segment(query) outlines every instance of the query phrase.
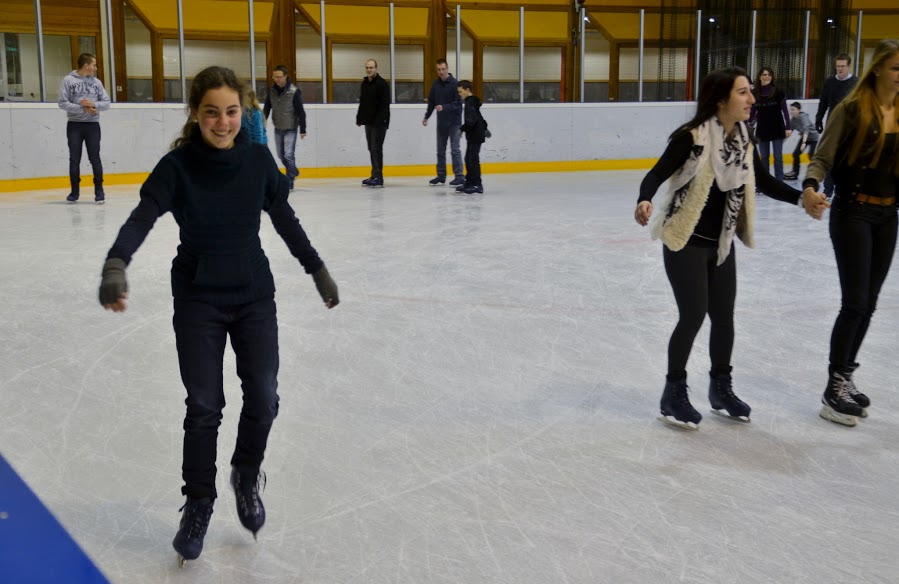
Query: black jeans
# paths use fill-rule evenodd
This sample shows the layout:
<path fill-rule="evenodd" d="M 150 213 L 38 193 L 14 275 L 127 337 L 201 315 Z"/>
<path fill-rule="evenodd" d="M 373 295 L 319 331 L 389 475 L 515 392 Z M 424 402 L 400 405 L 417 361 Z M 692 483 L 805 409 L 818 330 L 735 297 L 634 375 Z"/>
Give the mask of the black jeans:
<path fill-rule="evenodd" d="M 78 193 L 80 186 L 80 166 L 82 155 L 82 144 L 86 145 L 88 156 L 93 172 L 93 181 L 96 189 L 102 190 L 103 172 L 100 156 L 100 145 L 101 135 L 100 124 L 96 122 L 78 122 L 68 121 L 67 126 L 67 136 L 69 151 L 69 173 L 72 192 Z"/>
<path fill-rule="evenodd" d="M 371 163 L 371 177 L 383 179 L 383 145 L 386 135 L 387 128 L 382 126 L 366 125 L 365 131 L 368 149 L 370 153 Z"/>
<path fill-rule="evenodd" d="M 793 163 L 792 170 L 793 174 L 798 176 L 800 168 L 800 158 L 803 151 L 801 139 L 796 145 L 793 154 Z M 808 150 L 809 158 L 814 157 L 818 142 L 816 141 L 811 141 L 806 144 Z"/>
<path fill-rule="evenodd" d="M 182 474 L 184 482 L 182 494 L 197 498 L 217 496 L 215 484 L 218 429 L 225 404 L 223 384 L 223 361 L 226 339 L 229 335 L 236 358 L 237 374 L 242 381 L 243 404 L 240 416 L 236 445 L 230 464 L 245 469 L 258 469 L 263 460 L 271 426 L 278 413 L 277 375 L 279 366 L 277 317 L 274 299 L 270 298 L 238 306 L 218 307 L 200 302 L 175 300 L 173 321 L 182 380 L 187 391 L 184 433 Z"/>
<path fill-rule="evenodd" d="M 710 316 L 711 324 L 709 347 L 712 371 L 729 367 L 731 359 L 734 340 L 734 309 L 736 294 L 736 277 L 735 248 L 731 247 L 730 253 L 722 265 L 717 265 L 717 247 L 708 247 L 687 244 L 681 251 L 674 252 L 663 245 L 664 266 L 679 310 L 679 320 L 670 338 L 668 352 L 668 374 L 674 376 L 686 375 L 686 367 L 695 337 L 702 325 L 706 314 Z"/>
<path fill-rule="evenodd" d="M 889 270 L 897 242 L 897 210 L 895 205 L 879 206 L 847 200 L 838 195 L 831 210 L 829 226 L 837 264 L 842 294 L 840 311 L 833 328 L 830 345 L 830 370 L 845 370 L 853 365 L 875 310 L 878 296 Z"/>
<path fill-rule="evenodd" d="M 479 156 L 482 143 L 478 142 L 474 143 L 467 141 L 465 156 L 466 173 L 465 184 L 471 186 L 482 186 L 481 170 Z"/>

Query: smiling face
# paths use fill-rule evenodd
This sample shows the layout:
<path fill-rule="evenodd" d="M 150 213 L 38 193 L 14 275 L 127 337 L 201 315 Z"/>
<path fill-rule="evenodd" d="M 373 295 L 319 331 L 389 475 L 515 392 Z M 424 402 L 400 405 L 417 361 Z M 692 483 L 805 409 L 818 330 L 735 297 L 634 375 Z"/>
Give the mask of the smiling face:
<path fill-rule="evenodd" d="M 203 140 L 212 147 L 220 149 L 229 149 L 233 147 L 235 138 L 240 131 L 242 113 L 240 96 L 235 90 L 225 86 L 208 90 L 203 97 L 197 110 L 191 112 L 198 122 Z"/>
<path fill-rule="evenodd" d="M 749 79 L 744 76 L 739 76 L 735 80 L 729 96 L 728 100 L 719 102 L 718 107 L 718 117 L 724 124 L 749 120 L 752 106 L 756 101 L 752 93 Z"/>

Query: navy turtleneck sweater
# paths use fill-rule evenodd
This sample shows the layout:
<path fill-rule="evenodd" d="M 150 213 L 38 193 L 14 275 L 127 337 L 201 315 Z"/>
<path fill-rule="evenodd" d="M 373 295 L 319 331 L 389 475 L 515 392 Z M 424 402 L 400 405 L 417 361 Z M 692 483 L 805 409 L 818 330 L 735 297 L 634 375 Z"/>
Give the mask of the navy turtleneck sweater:
<path fill-rule="evenodd" d="M 287 200 L 289 181 L 279 170 L 267 147 L 251 142 L 246 131 L 242 129 L 230 150 L 219 150 L 203 142 L 199 129 L 195 127 L 187 143 L 172 150 L 161 159 L 140 190 L 140 202 L 121 229 L 106 258 L 121 258 L 128 264 L 158 218 L 167 212 L 171 212 L 180 229 L 180 242 L 171 269 L 172 294 L 176 299 L 200 301 L 220 306 L 235 305 L 272 297 L 275 291 L 273 278 L 259 238 L 261 212 L 266 211 L 278 233 L 309 275 L 318 271 L 323 265 Z"/>

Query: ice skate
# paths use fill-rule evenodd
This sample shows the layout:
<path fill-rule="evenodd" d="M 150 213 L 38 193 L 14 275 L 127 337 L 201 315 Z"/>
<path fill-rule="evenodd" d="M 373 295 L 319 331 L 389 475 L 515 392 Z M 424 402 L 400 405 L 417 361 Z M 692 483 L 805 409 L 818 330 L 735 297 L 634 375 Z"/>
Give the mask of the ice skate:
<path fill-rule="evenodd" d="M 252 532 L 255 540 L 259 530 L 264 525 L 266 517 L 264 506 L 259 496 L 261 481 L 263 490 L 266 480 L 265 474 L 255 469 L 250 471 L 242 470 L 232 467 L 230 482 L 235 494 L 237 511 L 241 524 L 248 530 Z"/>
<path fill-rule="evenodd" d="M 849 383 L 848 390 L 850 397 L 863 409 L 860 417 L 865 418 L 868 416 L 867 409 L 870 405 L 870 399 L 864 394 L 858 391 L 853 379 L 852 376 L 859 365 L 858 363 L 854 363 L 850 368 L 845 377 Z"/>
<path fill-rule="evenodd" d="M 710 373 L 709 400 L 713 413 L 720 416 L 747 423 L 750 422 L 750 417 L 751 407 L 736 396 L 733 391 L 732 386 L 732 378 L 729 372 L 714 374 Z"/>
<path fill-rule="evenodd" d="M 829 378 L 827 386 L 822 398 L 823 405 L 819 413 L 820 417 L 836 423 L 851 427 L 857 425 L 858 417 L 863 415 L 863 408 L 856 402 L 852 398 L 849 391 L 850 382 L 845 374 L 834 371 Z"/>
<path fill-rule="evenodd" d="M 173 547 L 178 554 L 179 566 L 184 567 L 188 560 L 195 560 L 202 552 L 204 539 L 213 510 L 213 499 L 209 498 L 196 499 L 188 497 L 181 509 L 183 512 L 179 528 L 173 541 Z"/>
<path fill-rule="evenodd" d="M 384 188 L 384 182 L 383 178 L 375 177 L 370 180 L 367 186 L 370 188 Z"/>
<path fill-rule="evenodd" d="M 658 419 L 664 423 L 688 430 L 698 430 L 702 416 L 690 403 L 688 396 L 688 387 L 685 379 L 677 381 L 667 381 L 662 396 L 660 405 L 661 415 Z"/>

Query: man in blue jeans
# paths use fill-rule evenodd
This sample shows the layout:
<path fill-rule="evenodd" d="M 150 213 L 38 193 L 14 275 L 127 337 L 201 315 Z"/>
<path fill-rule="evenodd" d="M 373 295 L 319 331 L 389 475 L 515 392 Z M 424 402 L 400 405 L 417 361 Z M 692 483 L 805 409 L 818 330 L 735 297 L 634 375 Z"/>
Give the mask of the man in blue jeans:
<path fill-rule="evenodd" d="M 306 138 L 306 117 L 300 89 L 292 83 L 289 77 L 287 68 L 282 65 L 278 65 L 273 72 L 274 83 L 271 87 L 265 102 L 263 110 L 263 114 L 266 120 L 271 112 L 274 129 L 276 149 L 279 157 L 286 170 L 286 174 L 290 182 L 290 191 L 294 190 L 295 180 L 299 174 L 295 161 L 295 151 L 298 128 L 301 140 Z"/>
<path fill-rule="evenodd" d="M 99 112 L 109 109 L 111 100 L 100 80 L 96 78 L 97 60 L 93 54 L 83 53 L 78 58 L 78 69 L 69 73 L 62 81 L 59 93 L 58 106 L 67 112 L 67 139 L 69 150 L 69 170 L 71 191 L 67 198 L 68 203 L 73 204 L 77 202 L 80 196 L 80 167 L 83 145 L 86 147 L 93 174 L 95 202 L 102 205 L 105 201 L 105 194 L 103 188 L 103 171 L 100 156 L 100 144 L 101 136 L 99 120 Z"/>
<path fill-rule="evenodd" d="M 450 142 L 454 177 L 450 186 L 464 185 L 465 181 L 460 143 L 462 118 L 462 104 L 457 89 L 458 84 L 456 79 L 449 73 L 446 59 L 440 59 L 436 61 L 438 77 L 434 82 L 428 97 L 428 107 L 422 123 L 425 127 L 433 111 L 437 110 L 437 176 L 428 182 L 432 186 L 445 183 L 447 171 L 446 166 L 446 147 L 448 138 Z"/>

